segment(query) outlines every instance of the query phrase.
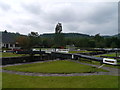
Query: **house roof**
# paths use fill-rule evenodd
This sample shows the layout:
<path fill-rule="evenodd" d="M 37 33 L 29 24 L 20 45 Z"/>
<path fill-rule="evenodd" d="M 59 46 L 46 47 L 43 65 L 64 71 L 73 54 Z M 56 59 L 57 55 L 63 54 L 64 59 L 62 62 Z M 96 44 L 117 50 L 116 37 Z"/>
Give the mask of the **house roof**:
<path fill-rule="evenodd" d="M 8 33 L 4 32 L 0 32 L 0 37 L 2 37 L 1 41 L 2 39 L 2 43 L 11 43 L 11 44 L 16 42 L 17 37 L 21 35 L 19 34 L 14 33 L 10 33 L 6 32 Z"/>

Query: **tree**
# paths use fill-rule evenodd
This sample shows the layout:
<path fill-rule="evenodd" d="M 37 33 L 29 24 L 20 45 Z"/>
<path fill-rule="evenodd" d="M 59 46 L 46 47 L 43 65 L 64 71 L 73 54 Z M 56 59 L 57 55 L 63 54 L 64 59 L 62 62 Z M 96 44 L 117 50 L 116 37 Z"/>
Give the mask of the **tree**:
<path fill-rule="evenodd" d="M 29 40 L 30 40 L 29 47 L 31 48 L 35 46 L 39 47 L 41 43 L 40 37 L 38 33 L 39 32 L 32 32 L 28 34 Z"/>
<path fill-rule="evenodd" d="M 105 47 L 109 48 L 111 45 L 111 41 L 112 43 L 111 38 L 106 38 L 104 42 L 105 43 Z"/>
<path fill-rule="evenodd" d="M 117 48 L 117 46 L 115 42 L 112 42 L 111 44 L 111 48 Z"/>
<path fill-rule="evenodd" d="M 7 33 L 7 30 L 5 30 L 4 33 Z"/>
<path fill-rule="evenodd" d="M 65 38 L 65 45 L 73 45 L 74 43 L 74 38 Z"/>
<path fill-rule="evenodd" d="M 90 40 L 88 41 L 89 45 L 88 47 L 91 48 L 95 48 L 95 41 L 94 40 Z"/>
<path fill-rule="evenodd" d="M 39 36 L 38 32 L 32 32 L 28 34 L 28 36 L 35 37 L 39 37 Z"/>
<path fill-rule="evenodd" d="M 61 47 L 65 46 L 65 39 L 63 34 L 61 33 L 55 33 L 54 40 L 54 47 L 58 48 Z"/>
<path fill-rule="evenodd" d="M 16 41 L 16 43 L 17 41 L 21 48 L 22 47 L 24 49 L 29 49 L 29 45 L 30 41 L 28 37 L 24 36 L 19 36 Z"/>
<path fill-rule="evenodd" d="M 58 23 L 55 28 L 54 43 L 54 47 L 56 48 L 63 47 L 65 44 L 64 35 L 61 33 L 62 29 L 62 24 L 60 23 Z"/>
<path fill-rule="evenodd" d="M 99 42 L 102 38 L 100 35 L 101 34 L 96 34 L 94 37 L 95 41 Z"/>
<path fill-rule="evenodd" d="M 96 34 L 93 39 L 95 40 L 95 45 L 97 49 L 98 47 L 101 48 L 105 47 L 105 45 L 104 41 L 105 41 L 103 37 L 101 36 L 99 35 L 101 34 Z"/>
<path fill-rule="evenodd" d="M 87 38 L 76 38 L 75 40 L 74 38 L 74 43 L 76 47 L 84 48 L 88 48 L 89 46 L 89 39 Z"/>
<path fill-rule="evenodd" d="M 18 40 L 16 40 L 23 49 L 29 49 L 29 50 L 33 48 L 35 46 L 39 47 L 41 43 L 41 41 L 38 33 L 36 32 L 32 32 L 27 35 L 29 36 L 21 36 L 16 39 Z"/>

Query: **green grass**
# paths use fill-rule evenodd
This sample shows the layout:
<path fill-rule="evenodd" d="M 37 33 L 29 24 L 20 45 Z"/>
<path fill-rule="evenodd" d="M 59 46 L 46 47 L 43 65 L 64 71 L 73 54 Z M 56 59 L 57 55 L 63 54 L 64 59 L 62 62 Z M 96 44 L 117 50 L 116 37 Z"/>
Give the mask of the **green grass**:
<path fill-rule="evenodd" d="M 100 62 L 94 61 L 89 62 L 91 61 L 89 60 L 81 59 L 78 61 L 85 63 L 87 63 L 95 65 L 100 65 Z M 120 66 L 116 66 L 104 64 L 106 65 L 103 67 L 108 67 L 115 68 L 119 68 L 120 70 Z"/>
<path fill-rule="evenodd" d="M 44 76 L 40 77 L 36 76 L 31 76 L 17 75 L 13 74 L 3 73 L 3 79 L 2 77 L 3 83 L 2 81 L 3 85 L 2 83 L 3 86 L 1 87 L 6 88 L 118 88 L 118 77 L 116 76 L 98 75 L 100 76 L 93 75 L 95 76 L 68 76 L 70 77 L 57 76 L 51 77 L 53 76 L 46 76 L 48 77 Z"/>
<path fill-rule="evenodd" d="M 0 53 L 0 57 L 16 57 L 25 56 L 29 56 L 29 54 L 19 54 L 13 53 L 9 53 L 5 52 L 7 53 Z M 36 54 L 33 56 L 40 56 L 40 54 Z"/>
<path fill-rule="evenodd" d="M 21 54 L 9 53 L 5 52 L 4 54 L 3 52 L 1 57 L 16 57 L 23 56 L 27 56 L 25 54 Z"/>
<path fill-rule="evenodd" d="M 82 50 L 80 51 L 69 51 L 69 53 L 83 53 L 94 52 L 92 51 L 88 51 Z"/>
<path fill-rule="evenodd" d="M 0 90 L 2 87 L 2 72 L 0 72 Z M 1 71 L 1 67 L 0 69 Z"/>
<path fill-rule="evenodd" d="M 80 59 L 79 62 L 87 63 L 96 65 L 100 65 L 100 62 L 87 60 L 85 59 Z"/>
<path fill-rule="evenodd" d="M 105 56 L 116 57 L 116 53 L 111 53 L 109 54 L 97 55 L 94 56 L 96 57 Z M 108 65 L 104 65 L 108 67 L 119 68 L 120 70 L 120 66 L 116 66 Z M 92 64 L 98 64 L 96 62 Z M 120 53 L 117 54 L 119 57 Z M 116 59 L 119 60 L 120 60 L 120 59 Z M 118 64 L 120 64 L 119 62 Z"/>
<path fill-rule="evenodd" d="M 109 54 L 97 55 L 97 57 L 104 56 L 116 57 L 116 53 L 111 53 Z M 119 52 L 117 55 L 118 57 L 120 54 Z"/>
<path fill-rule="evenodd" d="M 55 61 L 40 63 L 26 64 L 22 65 L 14 66 L 3 67 L 3 69 L 12 70 L 18 71 L 29 72 L 33 72 L 48 73 L 81 73 L 90 72 L 94 72 L 98 71 L 96 72 L 103 71 L 108 72 L 105 70 L 101 69 L 97 69 L 97 68 L 85 65 L 84 65 L 77 63 L 69 61 L 65 61 L 67 60 L 63 61 Z"/>
<path fill-rule="evenodd" d="M 95 52 L 97 51 L 91 51 L 81 50 L 79 51 L 69 51 L 69 53 L 86 53 Z M 100 52 L 102 51 L 98 51 L 96 52 Z"/>

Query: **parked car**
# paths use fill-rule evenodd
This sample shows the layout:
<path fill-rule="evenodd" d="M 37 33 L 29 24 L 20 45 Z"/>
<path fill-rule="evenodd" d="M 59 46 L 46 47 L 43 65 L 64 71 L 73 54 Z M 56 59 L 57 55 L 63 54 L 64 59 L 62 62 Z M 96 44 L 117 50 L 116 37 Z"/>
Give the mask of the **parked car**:
<path fill-rule="evenodd" d="M 14 53 L 18 51 L 23 51 L 23 49 L 19 48 L 14 48 L 12 49 L 13 53 Z"/>

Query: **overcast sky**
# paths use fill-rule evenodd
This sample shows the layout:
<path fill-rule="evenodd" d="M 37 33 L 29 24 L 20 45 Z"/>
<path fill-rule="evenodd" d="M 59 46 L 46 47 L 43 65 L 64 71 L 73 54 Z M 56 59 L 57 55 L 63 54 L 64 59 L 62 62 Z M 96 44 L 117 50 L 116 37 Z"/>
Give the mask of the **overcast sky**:
<path fill-rule="evenodd" d="M 32 31 L 38 32 L 39 34 L 46 33 L 51 33 L 55 32 L 55 27 L 58 22 L 61 22 L 63 27 L 63 31 L 62 32 L 66 33 L 70 33 L 70 32 L 87 34 L 92 35 L 99 33 L 102 35 L 113 35 L 118 33 L 118 2 L 111 2 L 111 0 L 108 0 L 108 2 L 104 2 L 105 0 L 101 2 L 95 1 L 97 0 L 92 0 L 91 2 L 85 1 L 87 2 L 84 2 L 73 0 L 29 0 L 0 0 L 0 31 L 2 31 L 6 30 L 9 32 L 18 32 L 22 34 L 26 34 L 26 35 Z"/>

